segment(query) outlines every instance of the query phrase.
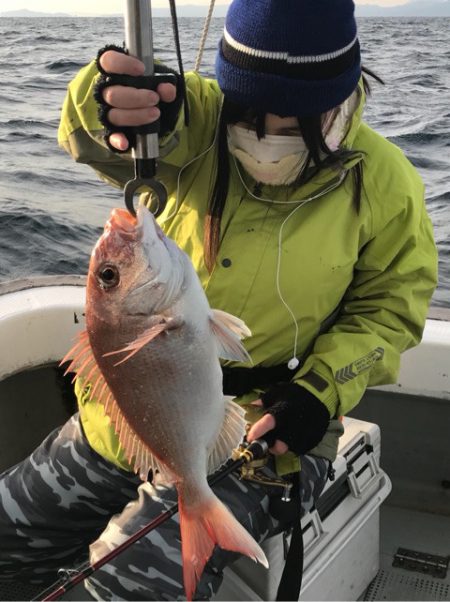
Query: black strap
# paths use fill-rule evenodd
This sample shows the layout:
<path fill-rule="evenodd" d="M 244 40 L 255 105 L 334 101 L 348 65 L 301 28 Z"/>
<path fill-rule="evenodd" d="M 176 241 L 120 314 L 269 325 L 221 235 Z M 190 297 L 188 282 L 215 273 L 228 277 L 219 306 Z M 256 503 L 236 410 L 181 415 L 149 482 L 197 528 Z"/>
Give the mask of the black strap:
<path fill-rule="evenodd" d="M 304 553 L 303 544 L 303 539 L 300 516 L 300 511 L 293 525 L 291 541 L 285 564 L 278 588 L 276 599 L 278 601 L 297 601 L 299 598 L 302 584 L 303 564 Z"/>
<path fill-rule="evenodd" d="M 279 584 L 276 599 L 278 601 L 289 601 L 298 600 L 300 593 L 302 581 L 303 565 L 303 538 L 301 524 L 301 501 L 299 480 L 299 473 L 293 473 L 289 479 L 292 483 L 292 487 L 291 492 L 292 496 L 289 501 L 285 501 L 277 496 L 270 497 L 269 502 L 269 512 L 273 517 L 286 525 L 283 537 L 287 537 L 287 532 L 291 527 L 291 542 L 288 550 L 282 575 Z"/>
<path fill-rule="evenodd" d="M 224 366 L 222 367 L 223 377 L 223 391 L 225 395 L 241 396 L 255 389 L 265 390 L 270 386 L 278 382 L 283 382 L 290 381 L 294 375 L 294 371 L 290 370 L 286 364 L 280 364 L 269 367 L 261 367 L 245 368 L 237 367 L 233 368 Z"/>
<path fill-rule="evenodd" d="M 171 14 L 173 31 L 176 50 L 178 63 L 179 71 L 181 78 L 180 83 L 182 92 L 182 96 L 184 100 L 184 111 L 185 125 L 188 126 L 189 124 L 189 108 L 186 85 L 185 81 L 184 72 L 180 42 L 179 37 L 178 21 L 176 9 L 176 5 L 175 0 L 169 0 L 170 10 Z"/>
<path fill-rule="evenodd" d="M 300 496 L 291 500 L 295 502 L 295 510 L 292 511 L 297 513 L 293 521 L 292 536 L 283 571 L 278 587 L 276 601 L 298 601 L 301 591 L 304 561 L 304 546 L 302 529 L 301 524 L 301 505 Z M 335 481 L 335 471 L 330 460 L 328 471 L 328 477 L 330 481 Z M 298 475 L 296 475 L 293 480 L 298 484 Z"/>

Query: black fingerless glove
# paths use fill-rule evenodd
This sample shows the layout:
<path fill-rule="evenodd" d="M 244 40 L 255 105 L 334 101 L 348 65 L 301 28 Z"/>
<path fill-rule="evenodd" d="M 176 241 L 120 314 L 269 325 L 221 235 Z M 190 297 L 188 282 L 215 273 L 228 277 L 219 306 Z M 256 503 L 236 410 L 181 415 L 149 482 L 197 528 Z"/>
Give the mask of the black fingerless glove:
<path fill-rule="evenodd" d="M 179 74 L 172 69 L 161 64 L 155 63 L 155 76 L 133 76 L 122 74 L 113 74 L 105 72 L 100 64 L 100 58 L 106 51 L 111 50 L 128 54 L 124 48 L 114 45 L 108 45 L 99 50 L 97 55 L 96 64 L 101 75 L 95 86 L 94 97 L 99 106 L 98 116 L 105 129 L 104 139 L 111 151 L 119 153 L 128 151 L 121 151 L 111 146 L 109 142 L 110 135 L 115 132 L 119 132 L 125 135 L 131 148 L 136 146 L 136 134 L 144 134 L 157 133 L 162 137 L 172 131 L 175 127 L 183 101 Z M 134 127 L 124 126 L 116 126 L 109 121 L 108 114 L 112 107 L 103 99 L 103 92 L 108 86 L 119 85 L 128 86 L 143 89 L 155 90 L 159 84 L 167 82 L 174 84 L 177 89 L 175 101 L 168 103 L 162 101 L 157 105 L 161 112 L 160 118 L 152 123 Z"/>
<path fill-rule="evenodd" d="M 276 421 L 276 427 L 269 433 L 273 441 L 278 439 L 286 444 L 290 450 L 298 455 L 303 454 L 314 448 L 322 439 L 328 427 L 330 420 L 330 415 L 325 405 L 306 389 L 294 383 L 279 383 L 267 390 L 261 397 L 266 413 L 273 415 Z M 269 441 L 269 445 L 274 444 Z"/>

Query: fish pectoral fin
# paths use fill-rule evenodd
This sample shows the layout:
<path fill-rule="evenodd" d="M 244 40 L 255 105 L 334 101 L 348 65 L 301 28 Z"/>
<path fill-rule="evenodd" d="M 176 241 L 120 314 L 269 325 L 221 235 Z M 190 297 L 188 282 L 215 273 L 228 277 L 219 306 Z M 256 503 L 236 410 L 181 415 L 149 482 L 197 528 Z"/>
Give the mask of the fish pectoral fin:
<path fill-rule="evenodd" d="M 123 353 L 128 353 L 125 357 L 113 365 L 118 366 L 126 361 L 134 355 L 150 342 L 163 332 L 171 330 L 180 326 L 181 324 L 179 319 L 175 318 L 166 318 L 162 317 L 158 322 L 147 329 L 137 338 L 121 349 L 109 352 L 104 354 L 103 357 L 107 357 Z"/>
<path fill-rule="evenodd" d="M 242 361 L 244 362 L 249 361 L 251 362 L 251 358 L 241 342 L 242 338 L 250 336 L 251 332 L 242 320 L 226 312 L 217 309 L 212 311 L 210 318 L 211 329 L 215 337 L 218 348 L 218 356 L 224 359 Z"/>
<path fill-rule="evenodd" d="M 225 410 L 225 414 L 221 429 L 217 437 L 214 442 L 214 447 L 209 453 L 207 470 L 208 474 L 212 474 L 222 466 L 231 456 L 234 449 L 242 442 L 245 432 L 246 425 L 245 412 L 243 408 L 233 401 L 231 397 L 224 396 Z"/>

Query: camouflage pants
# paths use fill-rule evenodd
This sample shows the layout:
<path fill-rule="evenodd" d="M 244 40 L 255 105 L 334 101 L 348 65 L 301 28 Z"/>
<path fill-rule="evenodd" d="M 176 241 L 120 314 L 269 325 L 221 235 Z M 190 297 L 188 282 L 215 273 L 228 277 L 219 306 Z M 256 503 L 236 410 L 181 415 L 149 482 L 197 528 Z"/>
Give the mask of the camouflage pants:
<path fill-rule="evenodd" d="M 87 560 L 89 544 L 96 540 L 95 551 L 101 556 L 171 506 L 176 499 L 175 488 L 141 482 L 139 478 L 112 465 L 93 450 L 85 439 L 77 414 L 62 427 L 52 432 L 29 458 L 0 475 L 0 581 L 24 581 L 47 584 L 55 580 L 60 567 L 71 567 Z M 176 515 L 92 575 L 86 583 L 88 591 L 98 600 L 175 600 L 184 598 L 181 561 L 178 515 Z M 280 531 L 283 527 L 267 513 L 270 495 L 279 495 L 279 488 L 267 488 L 229 475 L 214 487 L 215 492 L 259 542 Z M 322 490 L 327 478 L 328 460 L 303 455 L 300 477 L 302 509 L 308 512 Z M 209 599 L 221 584 L 223 568 L 238 556 L 217 548 L 206 567 L 196 593 L 196 599 Z"/>

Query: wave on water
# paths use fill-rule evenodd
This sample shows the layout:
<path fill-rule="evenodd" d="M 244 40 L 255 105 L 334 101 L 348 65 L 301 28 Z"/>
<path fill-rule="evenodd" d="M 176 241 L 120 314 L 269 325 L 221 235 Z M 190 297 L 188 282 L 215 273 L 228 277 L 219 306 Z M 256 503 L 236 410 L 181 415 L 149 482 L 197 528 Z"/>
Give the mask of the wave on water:
<path fill-rule="evenodd" d="M 0 103 L 17 104 L 23 103 L 22 102 L 22 100 L 18 98 L 13 98 L 15 97 L 5 94 L 0 94 Z"/>
<path fill-rule="evenodd" d="M 58 60 L 50 63 L 47 63 L 45 67 L 47 71 L 59 73 L 72 72 L 81 69 L 86 63 L 69 60 Z"/>
<path fill-rule="evenodd" d="M 58 79 L 52 77 L 52 75 L 49 75 L 48 78 L 40 77 L 31 77 L 22 83 L 22 89 L 33 89 L 38 91 L 47 90 L 45 91 L 54 90 L 65 90 L 66 86 L 65 82 L 61 81 Z"/>
<path fill-rule="evenodd" d="M 423 131 L 418 131 L 416 132 L 408 132 L 396 135 L 390 135 L 389 140 L 400 146 L 405 143 L 418 145 L 429 144 L 441 143 L 446 144 L 449 138 L 440 134 L 431 133 Z"/>
<path fill-rule="evenodd" d="M 0 171 L 1 182 L 3 186 L 27 186 L 39 190 L 60 190 L 65 191 L 73 185 L 73 176 L 70 171 L 57 168 L 50 169 L 52 163 L 46 160 L 46 170 L 42 165 L 44 159 L 37 154 L 30 153 L 28 164 L 29 169 L 25 170 L 10 169 L 9 171 Z M 83 182 L 83 188 L 87 191 L 88 185 Z M 94 184 L 98 185 L 98 181 Z"/>
<path fill-rule="evenodd" d="M 10 278 L 13 271 L 15 278 L 25 277 L 31 274 L 68 274 L 86 273 L 91 249 L 93 244 L 100 234 L 103 228 L 93 229 L 83 224 L 73 223 L 45 212 L 37 212 L 30 215 L 29 208 L 22 213 L 16 212 L 0 213 L 0 228 L 3 234 L 0 240 L 0 279 Z"/>
<path fill-rule="evenodd" d="M 53 136 L 48 136 L 34 132 L 30 133 L 31 132 L 17 132 L 13 131 L 0 136 L 0 143 L 6 143 L 8 142 L 26 139 L 31 142 L 39 140 L 53 140 Z M 34 154 L 31 151 L 30 154 Z"/>
<path fill-rule="evenodd" d="M 33 128 L 37 126 L 42 129 L 46 128 L 50 130 L 54 131 L 55 125 L 55 121 L 48 122 L 40 120 L 32 119 L 13 119 L 15 118 L 2 122 L 0 120 L 0 126 L 7 126 L 13 128 L 17 128 L 18 130 L 27 129 Z"/>
<path fill-rule="evenodd" d="M 43 34 L 45 35 L 39 35 L 34 38 L 35 41 L 39 43 L 65 43 L 67 40 L 67 38 L 53 36 Z"/>

